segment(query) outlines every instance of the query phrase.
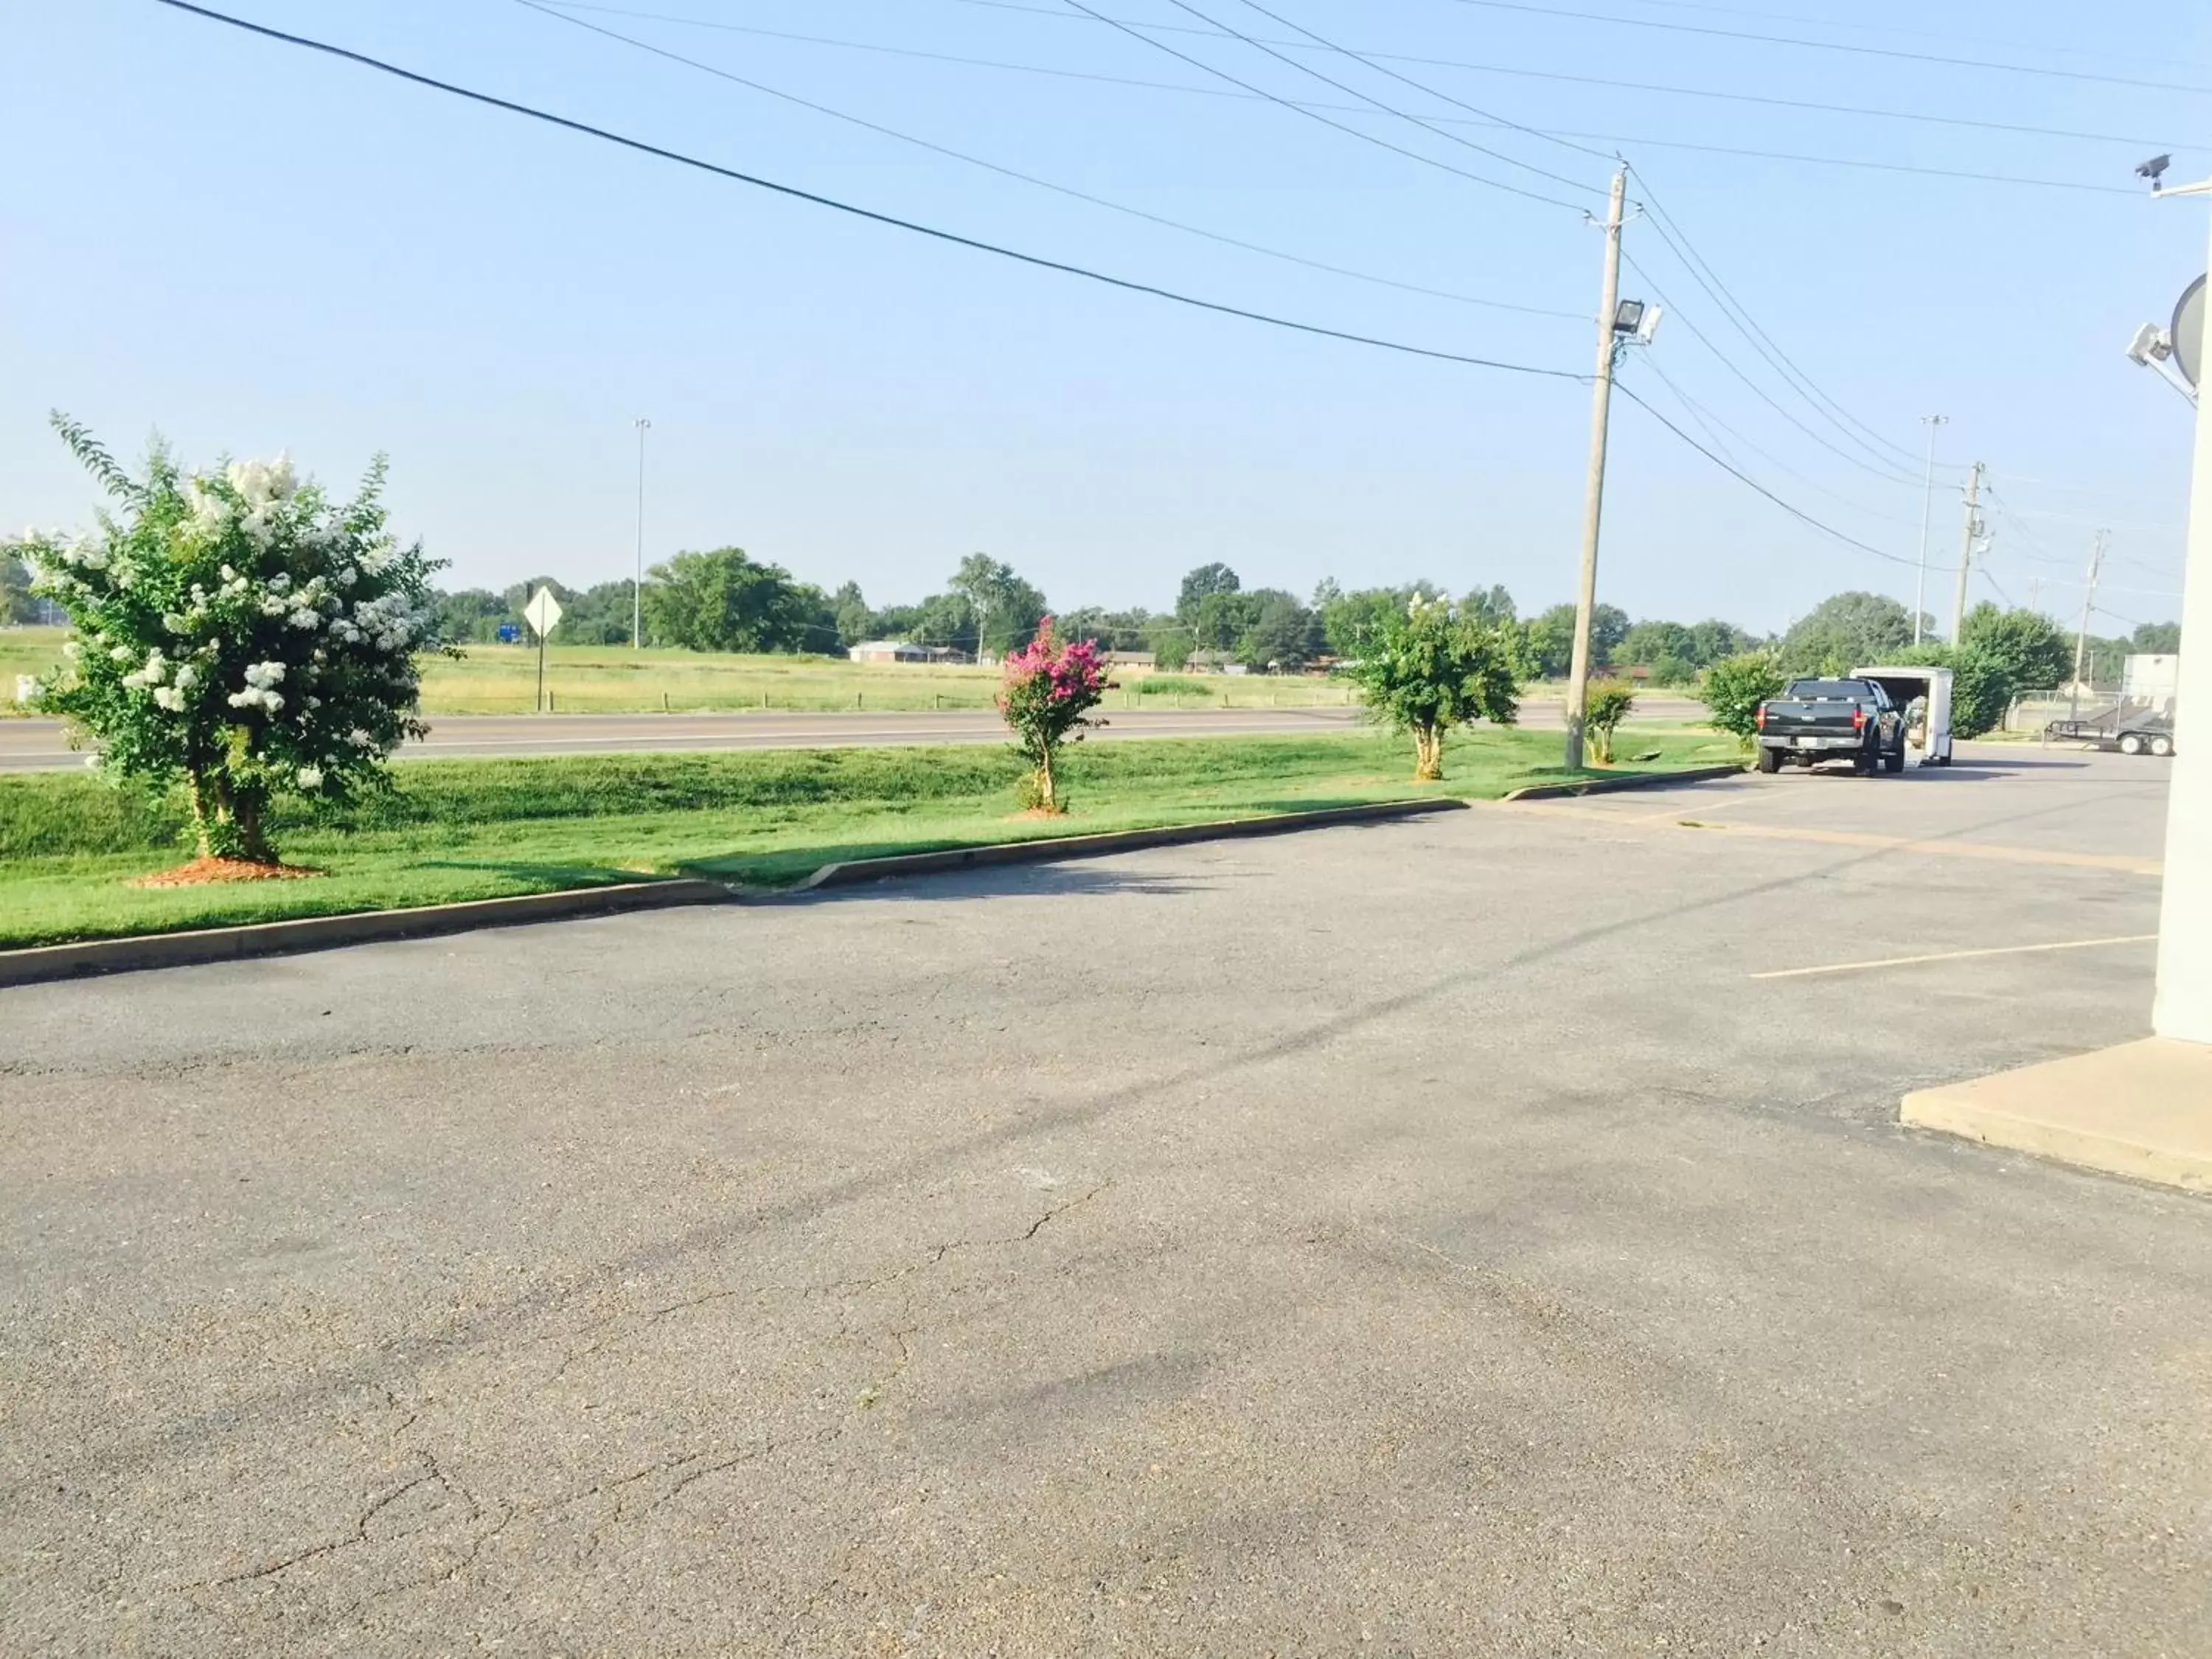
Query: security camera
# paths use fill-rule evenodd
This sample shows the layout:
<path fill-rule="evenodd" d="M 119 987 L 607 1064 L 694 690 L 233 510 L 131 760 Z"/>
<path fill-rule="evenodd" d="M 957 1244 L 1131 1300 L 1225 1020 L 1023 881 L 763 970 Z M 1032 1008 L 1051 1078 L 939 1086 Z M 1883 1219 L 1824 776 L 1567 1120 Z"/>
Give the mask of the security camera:
<path fill-rule="evenodd" d="M 2127 356 L 2140 366 L 2149 367 L 2155 362 L 2164 362 L 2171 356 L 2172 349 L 2171 342 L 2165 331 L 2156 324 L 2146 323 L 2139 328 L 2127 349 Z"/>
<path fill-rule="evenodd" d="M 2136 176 L 2149 180 L 2154 189 L 2171 164 L 2171 155 L 2160 155 L 2137 166 L 2135 171 Z"/>

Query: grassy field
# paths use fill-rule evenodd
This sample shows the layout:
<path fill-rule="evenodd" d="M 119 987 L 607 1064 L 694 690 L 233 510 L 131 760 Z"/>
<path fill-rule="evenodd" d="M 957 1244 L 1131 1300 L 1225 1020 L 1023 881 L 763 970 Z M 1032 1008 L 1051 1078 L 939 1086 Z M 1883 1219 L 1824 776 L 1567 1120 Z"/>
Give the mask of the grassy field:
<path fill-rule="evenodd" d="M 313 812 L 296 802 L 282 808 L 271 833 L 286 859 L 327 872 L 317 879 L 152 890 L 131 888 L 129 879 L 182 861 L 182 804 L 72 773 L 0 776 L 0 946 L 481 898 L 685 873 L 765 885 L 788 884 L 829 861 L 904 852 L 1438 794 L 1490 799 L 1527 783 L 1559 779 L 1557 734 L 1487 730 L 1465 737 L 1449 752 L 1445 784 L 1412 784 L 1410 745 L 1368 732 L 1310 738 L 1127 743 L 1077 749 L 1067 763 L 1073 811 L 1059 821 L 1015 817 L 1016 759 L 1002 748 L 955 747 L 422 762 L 399 769 L 392 792 L 342 811 Z M 1662 750 L 1656 769 L 1733 758 L 1731 741 L 1672 733 L 1638 739 L 1638 750 Z"/>
<path fill-rule="evenodd" d="M 581 713 L 678 711 L 988 708 L 1000 683 L 996 668 L 925 665 L 861 665 L 835 658 L 777 655 L 738 655 L 619 647 L 553 646 L 547 652 L 546 684 L 556 711 Z M 1344 707 L 1352 701 L 1351 688 L 1340 682 L 1301 677 L 1189 676 L 1132 672 L 1120 677 L 1121 690 L 1109 696 L 1109 707 Z M 471 645 L 462 659 L 434 659 L 423 666 L 423 708 L 431 714 L 525 713 L 536 707 L 538 659 L 534 646 Z M 16 674 L 52 678 L 61 661 L 62 629 L 0 629 L 0 713 L 18 712 L 11 702 Z"/>

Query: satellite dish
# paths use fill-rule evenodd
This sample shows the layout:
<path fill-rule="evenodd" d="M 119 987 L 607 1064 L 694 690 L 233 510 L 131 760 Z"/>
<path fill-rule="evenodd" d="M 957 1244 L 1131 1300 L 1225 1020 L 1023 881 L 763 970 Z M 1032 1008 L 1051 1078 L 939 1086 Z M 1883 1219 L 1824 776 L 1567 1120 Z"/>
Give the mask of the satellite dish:
<path fill-rule="evenodd" d="M 2191 387 L 2202 386 L 2206 333 L 2207 278 L 2201 276 L 2185 290 L 2178 302 L 2168 332 L 2172 361 Z"/>

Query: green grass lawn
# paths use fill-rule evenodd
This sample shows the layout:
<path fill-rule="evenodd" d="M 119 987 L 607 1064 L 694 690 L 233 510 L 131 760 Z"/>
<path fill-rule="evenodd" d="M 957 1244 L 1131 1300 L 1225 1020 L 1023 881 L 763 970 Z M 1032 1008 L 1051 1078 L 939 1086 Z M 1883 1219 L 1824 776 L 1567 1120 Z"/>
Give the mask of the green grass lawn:
<path fill-rule="evenodd" d="M 547 651 L 546 685 L 556 713 L 672 712 L 984 709 L 991 707 L 1000 679 L 997 669 L 957 665 L 856 664 L 832 657 L 728 654 L 608 647 L 553 645 Z M 1296 676 L 1160 675 L 1130 672 L 1107 701 L 1109 708 L 1291 708 L 1350 706 L 1352 688 L 1340 681 Z M 538 655 L 534 646 L 470 645 L 461 659 L 433 658 L 423 664 L 422 708 L 429 714 L 528 713 L 536 707 Z M 0 629 L 0 713 L 19 713 L 12 702 L 16 674 L 51 679 L 58 672 L 64 629 Z"/>
<path fill-rule="evenodd" d="M 1073 811 L 1057 821 L 1018 817 L 1012 792 L 1020 766 L 1008 750 L 973 746 L 420 762 L 397 770 L 392 791 L 340 811 L 283 805 L 270 833 L 285 859 L 325 871 L 318 879 L 143 891 L 126 884 L 187 857 L 183 805 L 76 773 L 0 775 L 0 946 L 500 896 L 686 873 L 762 885 L 787 884 L 837 860 L 1438 794 L 1491 799 L 1528 783 L 1559 780 L 1557 734 L 1487 729 L 1462 738 L 1449 752 L 1443 785 L 1412 784 L 1410 744 L 1370 732 L 1277 738 L 1133 742 L 1077 748 L 1066 764 Z M 1638 737 L 1626 750 L 1663 751 L 1654 770 L 1733 758 L 1733 742 L 1688 732 Z"/>

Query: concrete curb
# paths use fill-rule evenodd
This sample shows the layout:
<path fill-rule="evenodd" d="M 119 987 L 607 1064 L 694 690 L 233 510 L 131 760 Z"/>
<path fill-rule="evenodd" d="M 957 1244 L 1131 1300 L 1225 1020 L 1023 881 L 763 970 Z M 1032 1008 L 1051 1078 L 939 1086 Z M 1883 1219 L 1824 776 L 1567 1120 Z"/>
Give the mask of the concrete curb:
<path fill-rule="evenodd" d="M 272 922 L 0 951 L 0 988 L 90 975 L 277 956 L 354 945 L 663 908 L 739 902 L 772 902 L 810 892 L 896 878 L 1024 863 L 1053 861 L 1202 842 L 1272 835 L 1468 809 L 1470 802 L 1453 797 L 1431 797 L 1173 826 L 1001 843 L 830 864 L 786 894 L 753 895 L 710 879 L 666 879 L 396 910 L 359 912 Z M 1524 789 L 1504 797 L 1508 801 L 1690 781 L 1734 774 L 1741 768 L 1724 767 Z"/>
<path fill-rule="evenodd" d="M 0 951 L 0 987 L 32 984 L 88 975 L 289 954 L 362 943 L 446 934 L 482 928 L 732 900 L 732 890 L 720 883 L 695 879 L 674 879 L 617 884 L 404 909 L 349 913 L 272 922 Z"/>
<path fill-rule="evenodd" d="M 1680 783 L 1703 781 L 1743 775 L 1746 769 L 1739 763 L 1670 772 L 1595 778 L 1571 782 L 1531 786 L 1513 791 L 1501 798 L 1504 803 L 1549 799 L 1655 787 Z"/>
<path fill-rule="evenodd" d="M 795 894 L 889 878 L 1023 863 L 1051 861 L 1215 840 L 1272 835 L 1334 825 L 1388 820 L 1443 811 L 1465 810 L 1470 804 L 1456 798 L 1435 797 L 1151 829 L 1036 839 L 827 865 L 791 890 Z"/>

